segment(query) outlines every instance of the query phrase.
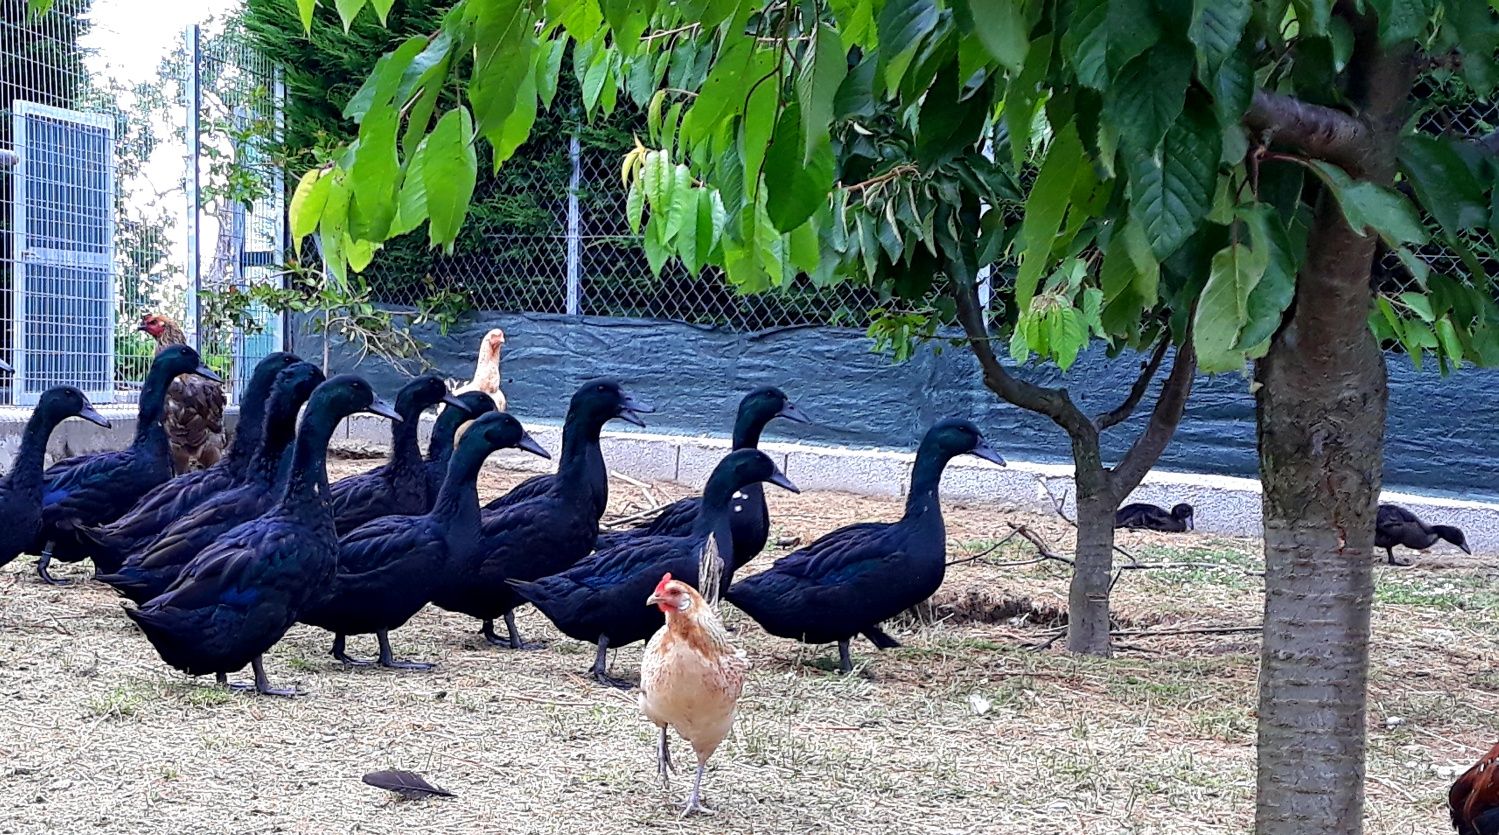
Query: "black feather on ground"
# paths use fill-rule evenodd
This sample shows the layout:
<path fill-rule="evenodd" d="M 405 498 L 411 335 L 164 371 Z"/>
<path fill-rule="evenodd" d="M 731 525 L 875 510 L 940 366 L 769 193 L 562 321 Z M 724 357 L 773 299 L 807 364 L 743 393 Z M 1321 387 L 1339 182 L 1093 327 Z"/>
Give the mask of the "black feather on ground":
<path fill-rule="evenodd" d="M 453 793 L 432 784 L 414 772 L 399 770 L 385 770 L 368 773 L 361 780 L 368 785 L 395 793 L 408 800 L 430 797 L 455 797 Z"/>

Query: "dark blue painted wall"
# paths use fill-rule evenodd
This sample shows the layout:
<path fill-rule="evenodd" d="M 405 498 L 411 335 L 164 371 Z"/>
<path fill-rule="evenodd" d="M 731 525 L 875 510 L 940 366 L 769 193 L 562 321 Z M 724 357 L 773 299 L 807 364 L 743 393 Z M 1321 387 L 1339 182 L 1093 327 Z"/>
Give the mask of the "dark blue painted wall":
<path fill-rule="evenodd" d="M 858 330 L 805 327 L 746 334 L 665 321 L 596 319 L 534 314 L 485 314 L 442 335 L 424 328 L 417 335 L 432 346 L 426 356 L 447 377 L 466 380 L 471 376 L 479 337 L 492 326 L 506 330 L 505 392 L 516 415 L 560 420 L 572 389 L 589 377 L 609 375 L 623 379 L 632 393 L 657 407 L 651 428 L 696 433 L 727 432 L 737 400 L 752 386 L 775 383 L 821 422 L 818 426 L 771 424 L 770 437 L 868 447 L 913 448 L 923 428 L 943 416 L 964 415 L 978 423 L 1004 455 L 1020 460 L 1069 461 L 1066 435 L 1047 420 L 1001 402 L 981 385 L 975 360 L 964 348 L 926 349 L 900 366 L 870 351 L 870 341 Z M 1445 380 L 1429 369 L 1417 372 L 1403 356 L 1389 358 L 1391 395 L 1386 470 L 1387 487 L 1499 498 L 1499 434 L 1491 423 L 1499 413 L 1499 373 L 1469 370 Z M 1257 470 L 1252 397 L 1247 377 L 1236 374 L 1198 377 L 1185 419 L 1159 465 L 1164 469 L 1255 477 Z M 1139 356 L 1110 360 L 1100 351 L 1089 351 L 1065 376 L 1054 368 L 1023 371 L 1025 377 L 1046 385 L 1065 384 L 1090 414 L 1110 408 L 1124 395 L 1138 370 Z M 1152 401 L 1149 397 L 1132 420 L 1106 433 L 1105 455 L 1120 456 L 1142 426 Z M 369 358 L 357 368 L 382 390 L 395 390 L 405 377 L 382 361 Z M 307 358 L 321 357 L 321 339 L 298 333 L 295 348 Z M 334 348 L 333 371 L 354 371 L 352 353 Z"/>

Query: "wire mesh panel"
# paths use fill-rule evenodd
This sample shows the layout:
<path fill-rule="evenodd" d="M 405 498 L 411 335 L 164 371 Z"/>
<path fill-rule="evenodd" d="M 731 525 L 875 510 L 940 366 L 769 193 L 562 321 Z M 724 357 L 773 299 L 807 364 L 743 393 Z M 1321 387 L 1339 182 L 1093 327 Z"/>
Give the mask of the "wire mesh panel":
<path fill-rule="evenodd" d="M 113 397 L 114 202 L 113 121 L 107 117 L 22 101 L 14 101 L 12 133 L 17 161 L 12 178 L 14 277 L 13 289 L 15 398 L 20 405 L 34 405 L 44 390 L 58 384 L 73 384 L 95 399 L 106 403 Z"/>
<path fill-rule="evenodd" d="M 188 209 L 197 221 L 189 224 L 192 281 L 189 300 L 193 329 L 204 360 L 229 382 L 231 403 L 237 398 L 259 360 L 284 346 L 283 317 L 257 300 L 248 300 L 253 286 L 270 283 L 280 286 L 286 228 L 283 170 L 272 153 L 283 131 L 281 82 L 275 63 L 251 47 L 236 28 L 207 38 L 197 26 L 186 32 L 186 52 L 189 160 Z"/>

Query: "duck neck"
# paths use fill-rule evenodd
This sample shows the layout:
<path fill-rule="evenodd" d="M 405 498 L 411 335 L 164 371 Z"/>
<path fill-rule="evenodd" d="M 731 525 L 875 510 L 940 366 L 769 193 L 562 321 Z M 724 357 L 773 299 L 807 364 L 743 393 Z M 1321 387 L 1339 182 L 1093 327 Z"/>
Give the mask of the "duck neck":
<path fill-rule="evenodd" d="M 323 413 L 311 413 L 303 417 L 301 428 L 296 437 L 290 472 L 283 495 L 282 503 L 284 512 L 303 513 L 311 509 L 321 509 L 331 525 L 331 505 L 326 470 L 327 449 L 333 430 L 339 421 Z"/>
<path fill-rule="evenodd" d="M 436 464 L 445 468 L 454 455 L 454 440 L 462 420 L 457 409 L 447 405 L 438 416 L 434 424 L 433 431 L 429 440 L 426 459 L 428 463 Z"/>
<path fill-rule="evenodd" d="M 398 473 L 409 473 L 419 468 L 422 460 L 418 436 L 422 409 L 410 409 L 400 415 L 401 421 L 393 422 L 392 431 L 392 451 L 390 461 L 392 469 Z"/>
<path fill-rule="evenodd" d="M 264 421 L 262 442 L 251 463 L 247 474 L 250 479 L 267 486 L 276 482 L 286 456 L 286 451 L 295 437 L 296 409 L 285 410 L 274 405 Z"/>
<path fill-rule="evenodd" d="M 243 394 L 234 433 L 234 438 L 225 457 L 232 466 L 248 467 L 263 444 L 268 395 L 268 387 L 262 388 L 255 385 L 252 377 L 252 385 L 247 387 Z"/>
<path fill-rule="evenodd" d="M 763 417 L 757 414 L 741 411 L 737 416 L 732 436 L 732 449 L 736 450 L 757 447 L 764 429 L 772 417 Z"/>
<path fill-rule="evenodd" d="M 36 410 L 30 417 L 24 430 L 19 450 L 8 478 L 9 483 L 14 486 L 40 488 L 43 481 L 42 476 L 46 450 L 51 434 L 61 419 L 57 417 L 49 410 Z"/>
<path fill-rule="evenodd" d="M 465 447 L 453 453 L 431 514 L 443 522 L 450 533 L 456 533 L 461 537 L 464 532 L 472 533 L 478 529 L 480 516 L 476 480 L 484 462 L 492 450 L 486 448 Z"/>
<path fill-rule="evenodd" d="M 704 487 L 700 511 L 694 524 L 694 531 L 696 535 L 704 536 L 720 530 L 728 531 L 731 514 L 731 505 L 734 500 L 734 494 L 744 488 L 723 474 L 715 473 Z"/>
<path fill-rule="evenodd" d="M 587 489 L 596 489 L 601 485 L 594 483 L 603 479 L 603 489 L 607 490 L 607 474 L 604 470 L 600 442 L 602 428 L 607 419 L 600 419 L 591 415 L 570 415 L 564 425 L 557 481 L 563 490 L 576 491 Z"/>
<path fill-rule="evenodd" d="M 162 366 L 154 365 L 147 377 L 143 386 L 139 401 L 137 423 L 134 439 L 137 444 L 157 436 L 165 440 L 165 433 L 161 424 L 165 408 L 165 401 L 169 387 L 175 376 Z"/>
<path fill-rule="evenodd" d="M 952 456 L 931 443 L 924 442 L 918 451 L 913 468 L 910 488 L 907 500 L 905 513 L 907 517 L 915 517 L 931 512 L 940 513 L 939 488 L 942 475 L 945 468 Z"/>

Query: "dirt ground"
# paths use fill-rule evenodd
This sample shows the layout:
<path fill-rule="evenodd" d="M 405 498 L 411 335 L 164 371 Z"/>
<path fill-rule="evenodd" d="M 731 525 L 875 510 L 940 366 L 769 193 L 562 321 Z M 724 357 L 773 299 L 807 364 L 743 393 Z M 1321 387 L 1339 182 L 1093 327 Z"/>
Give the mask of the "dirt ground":
<path fill-rule="evenodd" d="M 1123 635 L 1116 658 L 1073 659 L 1056 646 L 1040 651 L 1065 600 L 1065 565 L 1033 560 L 1036 549 L 1016 537 L 979 559 L 954 566 L 928 611 L 892 624 L 904 648 L 881 653 L 857 643 L 858 675 L 838 677 L 834 650 L 771 639 L 730 606 L 724 615 L 755 665 L 734 733 L 713 760 L 704 792 L 717 817 L 678 819 L 687 773 L 664 791 L 654 776 L 653 728 L 638 714 L 633 694 L 606 691 L 583 677 L 593 649 L 563 637 L 529 607 L 519 617 L 524 634 L 547 644 L 542 651 L 516 653 L 485 646 L 470 619 L 429 609 L 393 637 L 398 655 L 440 662 L 429 674 L 344 669 L 328 656 L 329 635 L 300 625 L 266 658 L 271 677 L 305 687 L 310 695 L 290 701 L 231 694 L 167 668 L 119 611 L 121 601 L 98 583 L 58 589 L 38 584 L 25 557 L 0 572 L 0 832 L 301 832 L 1104 833 L 1242 833 L 1251 829 L 1257 637 L 1252 633 Z M 1495 561 L 1433 553 L 1410 568 L 1378 568 L 1370 723 L 1368 833 L 1446 832 L 1445 790 L 1455 776 L 1499 738 Z M 1122 532 L 1119 543 L 1142 562 L 1193 566 L 1125 572 L 1114 594 L 1121 629 L 1127 632 L 1254 626 L 1262 603 L 1257 541 Z M 770 489 L 775 547 L 750 570 L 841 524 L 898 516 L 899 502 L 823 493 L 795 496 Z M 1067 554 L 1071 530 L 1060 519 L 948 503 L 950 559 L 984 552 L 1021 522 Z M 359 781 L 364 772 L 412 768 L 458 796 L 447 800 L 397 801 Z M 611 517 L 686 494 L 683 487 L 614 482 Z M 638 676 L 639 645 L 612 654 L 615 674 Z M 485 473 L 482 494 L 495 495 L 520 477 L 494 469 Z M 334 477 L 363 470 L 372 462 L 338 460 Z M 373 639 L 357 638 L 350 649 L 372 655 Z M 85 578 L 88 568 L 74 565 L 60 573 Z"/>

